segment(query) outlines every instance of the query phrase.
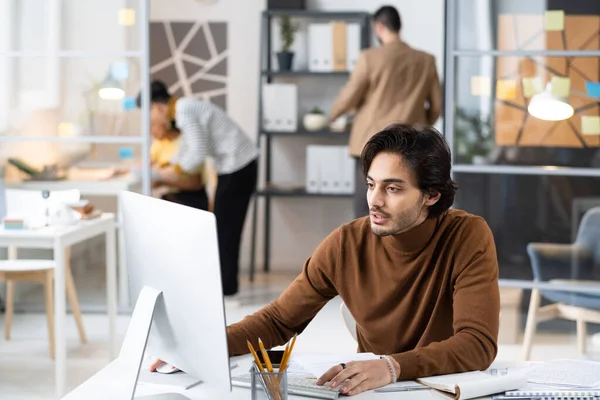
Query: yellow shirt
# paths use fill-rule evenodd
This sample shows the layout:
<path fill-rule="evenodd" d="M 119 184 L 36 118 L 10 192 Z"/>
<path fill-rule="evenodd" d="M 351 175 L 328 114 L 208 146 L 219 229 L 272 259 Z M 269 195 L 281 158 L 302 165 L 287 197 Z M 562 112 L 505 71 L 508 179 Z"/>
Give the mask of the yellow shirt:
<path fill-rule="evenodd" d="M 166 139 L 155 139 L 151 145 L 150 154 L 150 158 L 152 165 L 161 168 L 171 165 L 171 161 L 178 151 L 181 142 L 181 138 L 180 136 L 172 140 Z M 187 174 L 199 175 L 203 176 L 204 168 L 203 164 Z"/>

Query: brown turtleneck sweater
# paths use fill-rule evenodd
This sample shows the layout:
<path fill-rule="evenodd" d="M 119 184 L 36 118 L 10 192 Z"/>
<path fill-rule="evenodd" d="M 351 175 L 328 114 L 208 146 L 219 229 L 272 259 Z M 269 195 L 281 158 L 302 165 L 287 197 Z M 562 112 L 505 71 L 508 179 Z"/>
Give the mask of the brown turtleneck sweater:
<path fill-rule="evenodd" d="M 378 237 L 371 232 L 369 217 L 361 218 L 340 227 L 327 237 L 305 264 L 302 272 L 279 298 L 258 312 L 227 328 L 230 355 L 248 354 L 247 339 L 257 346 L 257 337 L 261 338 L 267 348 L 285 344 L 294 334 L 302 332 L 326 302 L 338 295 L 347 305 L 357 324 L 358 351 L 392 355 L 401 366 L 400 380 L 443 374 L 486 369 L 496 357 L 499 322 L 499 298 L 497 257 L 492 233 L 483 219 L 458 210 L 450 210 L 436 219 L 430 219 L 407 232 L 397 235 Z"/>

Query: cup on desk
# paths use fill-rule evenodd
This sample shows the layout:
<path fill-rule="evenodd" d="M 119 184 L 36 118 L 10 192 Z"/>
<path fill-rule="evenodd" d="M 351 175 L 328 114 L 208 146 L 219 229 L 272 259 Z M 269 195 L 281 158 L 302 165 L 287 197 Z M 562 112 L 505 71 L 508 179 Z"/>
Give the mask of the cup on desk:
<path fill-rule="evenodd" d="M 250 371 L 251 379 L 251 400 L 288 400 L 288 393 L 287 370 L 281 371 L 281 373 L 278 369 L 273 372 L 267 372 L 266 367 L 262 369 L 265 371 L 261 373 L 254 363 Z"/>

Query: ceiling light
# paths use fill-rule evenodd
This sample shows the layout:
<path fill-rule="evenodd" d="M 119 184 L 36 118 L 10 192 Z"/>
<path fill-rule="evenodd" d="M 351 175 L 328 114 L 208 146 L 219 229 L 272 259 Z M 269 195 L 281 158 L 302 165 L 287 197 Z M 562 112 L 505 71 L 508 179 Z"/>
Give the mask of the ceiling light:
<path fill-rule="evenodd" d="M 529 102 L 528 109 L 529 114 L 538 119 L 549 121 L 558 121 L 567 119 L 573 116 L 574 112 L 573 108 L 569 103 L 567 98 L 557 96 L 552 93 L 552 84 L 548 83 L 545 91 L 534 95 Z"/>

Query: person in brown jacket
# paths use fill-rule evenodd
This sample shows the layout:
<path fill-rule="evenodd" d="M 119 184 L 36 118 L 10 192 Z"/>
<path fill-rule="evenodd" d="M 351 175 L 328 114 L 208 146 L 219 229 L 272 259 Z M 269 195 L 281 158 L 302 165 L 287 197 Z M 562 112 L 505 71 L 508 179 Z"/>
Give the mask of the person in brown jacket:
<path fill-rule="evenodd" d="M 297 333 L 301 333 L 327 302 L 339 295 L 356 321 L 357 352 L 371 352 L 383 358 L 374 360 L 349 362 L 333 366 L 318 380 L 317 385 L 329 384 L 348 396 L 384 386 L 397 380 L 411 380 L 421 377 L 486 369 L 496 357 L 500 308 L 497 254 L 491 230 L 482 218 L 451 208 L 456 188 L 451 176 L 450 150 L 442 135 L 432 127 L 420 128 L 408 125 L 393 125 L 371 137 L 362 152 L 360 164 L 368 184 L 367 196 L 372 214 L 342 225 L 325 239 L 306 262 L 300 275 L 277 299 L 262 309 L 227 327 L 229 356 L 248 354 L 247 339 L 257 349 L 259 337 L 267 349 L 283 345 Z M 160 365 L 158 360 L 151 366 L 151 370 Z"/>
<path fill-rule="evenodd" d="M 398 12 L 394 7 L 384 6 L 377 10 L 373 16 L 375 33 L 382 45 L 362 52 L 349 79 L 331 108 L 329 118 L 333 121 L 344 114 L 355 112 L 350 138 L 349 149 L 351 156 L 358 158 L 364 145 L 372 135 L 393 123 L 433 125 L 440 115 L 442 106 L 442 92 L 434 56 L 412 48 L 400 38 L 401 20 Z M 355 218 L 367 215 L 369 211 L 366 200 L 366 187 L 364 178 L 357 164 L 354 206 Z"/>

